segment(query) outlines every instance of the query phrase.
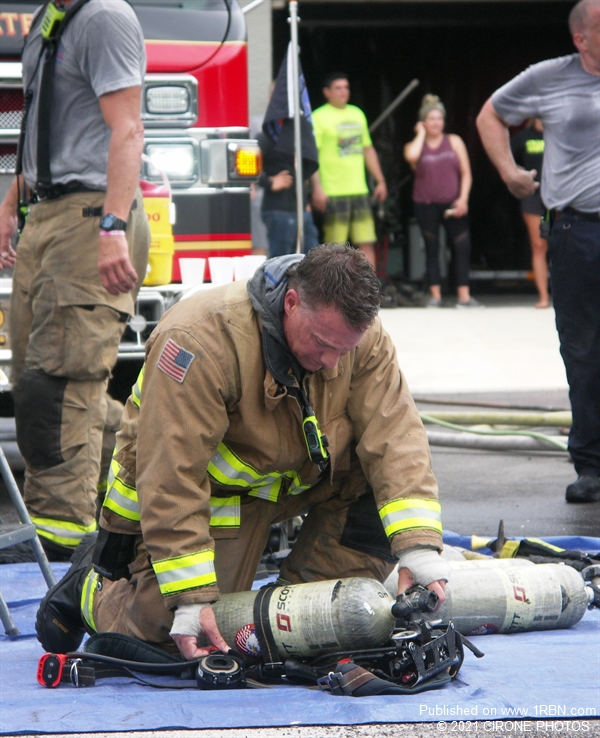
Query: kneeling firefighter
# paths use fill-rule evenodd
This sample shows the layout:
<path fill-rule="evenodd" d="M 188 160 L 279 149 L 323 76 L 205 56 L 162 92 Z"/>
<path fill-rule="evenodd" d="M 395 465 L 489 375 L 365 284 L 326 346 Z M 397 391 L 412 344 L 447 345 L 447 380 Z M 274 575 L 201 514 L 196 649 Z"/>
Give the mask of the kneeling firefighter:
<path fill-rule="evenodd" d="M 362 252 L 337 244 L 267 261 L 249 282 L 237 282 L 197 294 L 169 309 L 147 343 L 145 364 L 125 408 L 112 466 L 98 536 L 90 536 L 76 552 L 71 569 L 42 601 L 35 627 L 44 649 L 62 654 L 76 649 L 85 632 L 119 632 L 192 660 L 208 653 L 207 642 L 224 651 L 236 645 L 223 640 L 211 605 L 223 594 L 250 590 L 272 524 L 307 513 L 295 546 L 281 567 L 279 586 L 358 576 L 383 581 L 399 562 L 399 592 L 419 583 L 436 593 L 443 603 L 448 565 L 440 558 L 442 524 L 426 435 L 398 364 L 394 347 L 377 316 L 380 300 L 378 279 Z M 282 634 L 294 627 L 282 606 L 270 624 Z"/>

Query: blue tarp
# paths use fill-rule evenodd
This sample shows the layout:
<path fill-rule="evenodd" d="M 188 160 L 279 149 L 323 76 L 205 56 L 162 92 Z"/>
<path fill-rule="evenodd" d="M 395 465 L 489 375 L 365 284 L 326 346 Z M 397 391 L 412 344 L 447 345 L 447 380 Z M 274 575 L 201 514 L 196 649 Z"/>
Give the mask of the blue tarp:
<path fill-rule="evenodd" d="M 468 651 L 458 679 L 443 688 L 412 696 L 351 698 L 337 697 L 300 687 L 279 686 L 272 689 L 243 690 L 232 692 L 206 692 L 193 689 L 159 691 L 123 678 L 100 681 L 94 688 L 80 689 L 64 684 L 53 690 L 36 684 L 36 665 L 43 652 L 34 635 L 34 621 L 38 603 L 46 588 L 36 564 L 0 565 L 0 587 L 22 636 L 13 639 L 0 635 L 0 690 L 2 699 L 0 734 L 221 728 L 335 724 L 340 725 L 402 722 L 518 719 L 583 721 L 600 715 L 599 679 L 600 675 L 600 611 L 587 611 L 582 621 L 569 630 L 482 636 L 471 639 L 486 655 L 478 660 Z M 600 539 L 544 539 L 571 548 L 600 551 Z M 447 534 L 446 542 L 464 546 L 466 540 Z M 54 564 L 57 578 L 66 571 L 67 564 Z"/>

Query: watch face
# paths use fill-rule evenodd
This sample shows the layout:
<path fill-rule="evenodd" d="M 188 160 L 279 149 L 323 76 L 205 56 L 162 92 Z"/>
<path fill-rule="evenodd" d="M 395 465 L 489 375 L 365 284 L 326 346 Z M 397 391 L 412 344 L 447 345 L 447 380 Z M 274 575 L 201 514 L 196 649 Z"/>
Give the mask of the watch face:
<path fill-rule="evenodd" d="M 115 230 L 115 224 L 116 216 L 110 213 L 103 216 L 100 221 L 100 228 L 103 230 Z"/>
<path fill-rule="evenodd" d="M 100 221 L 100 229 L 108 231 L 115 230 L 125 230 L 127 223 L 124 221 L 118 218 L 112 213 L 108 213 L 103 215 Z"/>

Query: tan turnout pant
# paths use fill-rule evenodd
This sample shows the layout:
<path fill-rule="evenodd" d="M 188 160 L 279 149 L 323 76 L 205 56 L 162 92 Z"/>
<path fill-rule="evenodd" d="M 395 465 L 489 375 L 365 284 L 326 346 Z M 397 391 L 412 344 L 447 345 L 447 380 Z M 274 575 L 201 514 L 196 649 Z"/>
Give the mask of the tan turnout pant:
<path fill-rule="evenodd" d="M 18 246 L 11 301 L 10 325 L 13 360 L 12 374 L 18 442 L 26 463 L 25 502 L 39 532 L 45 539 L 62 546 L 75 547 L 86 531 L 95 528 L 96 499 L 104 428 L 108 410 L 105 394 L 109 376 L 117 358 L 118 345 L 128 318 L 134 311 L 135 293 L 113 296 L 103 288 L 98 271 L 98 217 L 84 217 L 84 209 L 103 205 L 105 193 L 77 193 L 33 205 Z M 131 261 L 139 277 L 138 289 L 145 274 L 150 235 L 141 195 L 138 190 L 135 209 L 130 214 L 127 232 Z"/>

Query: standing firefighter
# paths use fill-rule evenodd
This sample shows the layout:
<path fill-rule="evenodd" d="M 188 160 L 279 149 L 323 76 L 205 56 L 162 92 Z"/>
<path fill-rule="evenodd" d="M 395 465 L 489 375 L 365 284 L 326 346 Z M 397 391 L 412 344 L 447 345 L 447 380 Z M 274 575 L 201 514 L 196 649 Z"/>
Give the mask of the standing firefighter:
<path fill-rule="evenodd" d="M 552 293 L 561 350 L 568 378 L 573 419 L 569 440 L 569 451 L 579 478 L 567 487 L 566 500 L 570 503 L 600 502 L 600 151 L 598 138 L 600 115 L 600 5 L 597 0 L 580 0 L 570 13 L 569 26 L 578 53 L 545 61 L 530 67 L 494 93 L 481 110 L 477 122 L 484 147 L 512 194 L 520 198 L 531 196 L 538 186 L 534 180 L 536 172 L 517 167 L 509 147 L 508 124 L 517 124 L 529 117 L 539 118 L 543 122 L 545 146 L 541 190 L 542 200 L 549 209 L 552 226 L 549 242 Z"/>
<path fill-rule="evenodd" d="M 1 205 L 0 267 L 15 266 L 11 308 L 12 376 L 18 444 L 26 462 L 25 502 L 50 558 L 68 558 L 86 533 L 95 529 L 96 499 L 103 431 L 108 412 L 105 391 L 127 317 L 133 312 L 135 291 L 144 277 L 150 236 L 138 184 L 143 135 L 140 113 L 140 91 L 146 67 L 143 35 L 133 9 L 123 0 L 69 0 L 60 8 L 49 2 L 34 18 L 22 57 L 27 114 L 20 154 L 23 169 Z M 16 254 L 11 245 L 19 207 L 23 210 L 30 208 Z"/>
<path fill-rule="evenodd" d="M 444 597 L 446 566 L 441 557 L 441 516 L 425 431 L 397 363 L 395 348 L 377 316 L 380 296 L 377 276 L 364 255 L 348 246 L 330 245 L 315 248 L 306 255 L 288 255 L 268 261 L 248 283 L 238 282 L 198 294 L 177 304 L 165 315 L 147 343 L 146 362 L 124 412 L 94 556 L 95 570 L 91 569 L 94 536 L 82 544 L 67 575 L 44 598 L 37 619 L 38 638 L 47 650 L 63 652 L 77 647 L 86 629 L 124 633 L 181 653 L 189 659 L 207 652 L 196 645 L 202 631 L 214 645 L 226 650 L 210 605 L 222 594 L 250 589 L 272 524 L 308 512 L 297 541 L 281 568 L 280 580 L 296 584 L 353 575 L 384 580 L 399 558 L 401 591 L 417 581 Z"/>

